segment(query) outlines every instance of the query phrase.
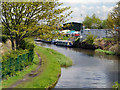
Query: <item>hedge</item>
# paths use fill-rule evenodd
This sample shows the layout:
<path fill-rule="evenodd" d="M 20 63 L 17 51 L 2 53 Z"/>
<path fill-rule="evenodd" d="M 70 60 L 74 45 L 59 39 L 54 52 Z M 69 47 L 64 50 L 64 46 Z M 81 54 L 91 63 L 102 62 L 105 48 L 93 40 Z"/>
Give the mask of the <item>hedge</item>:
<path fill-rule="evenodd" d="M 20 50 L 18 51 L 12 51 L 11 53 L 7 54 L 2 57 L 2 63 L 1 61 L 2 65 L 2 78 L 6 78 L 8 76 L 12 76 L 17 74 L 17 71 L 21 71 L 22 70 L 27 66 L 30 64 L 31 64 L 32 60 L 33 62 L 34 54 L 33 56 L 34 53 L 33 52 L 35 51 L 31 50 L 32 51 L 24 50 Z"/>
<path fill-rule="evenodd" d="M 2 64 L 2 67 L 0 67 L 0 70 L 2 70 L 2 76 L 1 74 L 2 78 L 7 78 L 7 76 L 13 76 L 17 74 L 17 72 L 22 70 L 32 62 L 34 57 L 34 49 L 35 45 L 33 40 L 29 38 L 26 38 L 19 43 L 21 43 L 20 46 L 19 50 L 14 51 L 14 50 L 9 53 L 4 54 L 4 56 L 2 56 L 2 60 L 1 60 L 0 64 Z"/>

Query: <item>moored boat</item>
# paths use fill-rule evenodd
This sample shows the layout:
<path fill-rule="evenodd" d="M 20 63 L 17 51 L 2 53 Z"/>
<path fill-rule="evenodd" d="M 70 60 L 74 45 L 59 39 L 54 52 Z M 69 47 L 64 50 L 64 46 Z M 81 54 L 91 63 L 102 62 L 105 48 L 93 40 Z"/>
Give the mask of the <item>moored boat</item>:
<path fill-rule="evenodd" d="M 72 41 L 64 40 L 58 40 L 57 42 L 56 40 L 56 45 L 62 46 L 66 46 L 69 47 L 73 46 L 73 42 Z"/>

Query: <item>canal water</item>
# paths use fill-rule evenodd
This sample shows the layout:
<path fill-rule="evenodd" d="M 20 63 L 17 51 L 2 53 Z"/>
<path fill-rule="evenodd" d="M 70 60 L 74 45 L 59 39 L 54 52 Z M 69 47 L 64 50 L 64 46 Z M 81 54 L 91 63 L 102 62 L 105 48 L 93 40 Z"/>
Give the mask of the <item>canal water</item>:
<path fill-rule="evenodd" d="M 120 82 L 120 78 L 117 76 L 120 76 L 120 67 L 119 69 L 120 61 L 120 57 L 108 55 L 99 55 L 95 54 L 95 52 L 91 50 L 86 50 L 78 48 L 70 48 L 57 46 L 49 44 L 43 43 L 38 43 L 36 44 L 44 47 L 53 49 L 71 58 L 73 62 L 73 66 L 66 68 L 62 68 L 61 71 L 61 76 L 58 81 L 58 82 L 55 87 L 56 88 L 112 88 L 112 86 L 114 83 L 114 82 L 119 80 Z"/>

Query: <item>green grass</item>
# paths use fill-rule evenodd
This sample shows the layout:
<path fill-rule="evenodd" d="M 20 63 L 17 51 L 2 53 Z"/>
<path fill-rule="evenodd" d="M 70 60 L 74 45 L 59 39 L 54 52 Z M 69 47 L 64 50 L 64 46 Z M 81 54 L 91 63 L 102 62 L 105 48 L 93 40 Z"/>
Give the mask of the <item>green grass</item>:
<path fill-rule="evenodd" d="M 115 55 L 115 52 L 104 50 L 100 49 L 96 49 L 95 52 L 102 53 L 108 55 Z"/>
<path fill-rule="evenodd" d="M 33 78 L 28 82 L 23 83 L 17 86 L 19 88 L 47 88 L 53 84 L 58 80 L 58 74 L 62 73 L 61 72 L 61 70 L 59 62 L 54 58 L 53 54 L 50 53 L 48 49 L 41 47 L 36 47 L 36 50 L 40 55 L 43 61 L 44 59 L 45 61 L 44 65 L 45 67 L 42 73 L 38 76 Z"/>
<path fill-rule="evenodd" d="M 113 38 L 101 38 L 104 40 L 109 40 L 113 41 L 115 39 Z"/>
<path fill-rule="evenodd" d="M 58 75 L 61 74 L 61 66 L 67 67 L 72 65 L 72 60 L 69 58 L 54 50 L 42 47 L 36 46 L 35 48 L 35 52 L 36 52 L 41 56 L 42 60 L 42 65 L 40 69 L 43 71 L 36 77 L 32 78 L 29 78 L 31 79 L 27 82 L 23 82 L 17 86 L 15 87 L 18 88 L 46 88 L 51 87 L 56 83 L 58 79 Z M 9 77 L 8 80 L 4 80 L 3 83 L 3 87 L 6 88 L 10 86 L 18 80 L 22 79 L 25 75 L 29 73 L 36 68 L 39 61 L 37 55 L 35 54 L 34 62 L 33 65 L 31 65 L 23 71 L 19 72 L 18 75 L 19 76 Z"/>
<path fill-rule="evenodd" d="M 53 56 L 56 60 L 60 63 L 61 67 L 68 67 L 72 65 L 72 60 L 68 57 L 67 57 L 64 55 L 52 49 L 48 48 L 47 49 Z"/>

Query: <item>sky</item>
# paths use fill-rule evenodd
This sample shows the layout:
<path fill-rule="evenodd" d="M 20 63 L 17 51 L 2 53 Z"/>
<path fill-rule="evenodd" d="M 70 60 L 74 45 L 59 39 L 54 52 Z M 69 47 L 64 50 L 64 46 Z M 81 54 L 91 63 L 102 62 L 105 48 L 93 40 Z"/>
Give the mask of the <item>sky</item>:
<path fill-rule="evenodd" d="M 116 3 L 120 0 L 60 0 L 58 1 L 64 4 L 60 7 L 65 7 L 65 6 L 69 7 L 70 5 L 71 9 L 69 9 L 73 11 L 73 14 L 72 12 L 71 16 L 74 17 L 67 22 L 82 22 L 86 16 L 86 15 L 91 16 L 95 13 L 97 17 L 98 17 L 102 20 L 106 19 L 109 12 L 111 12 L 114 7 L 116 6 Z"/>

